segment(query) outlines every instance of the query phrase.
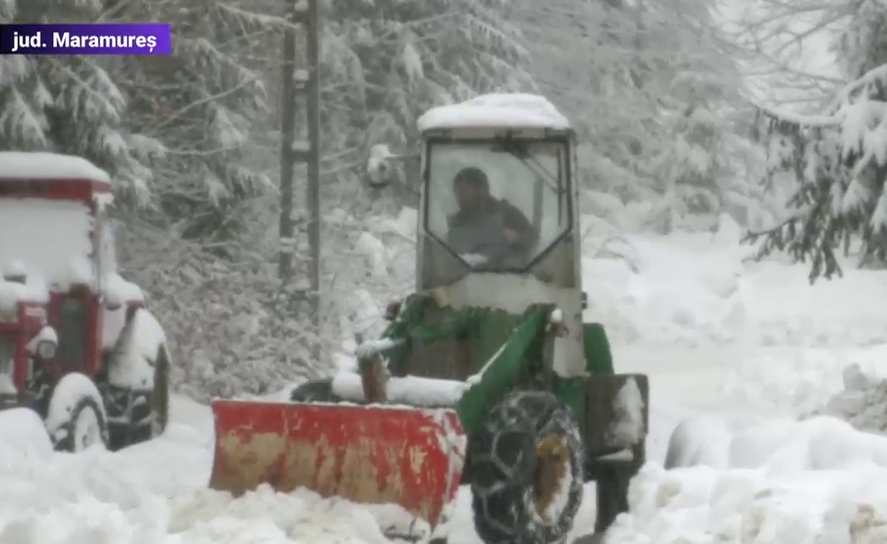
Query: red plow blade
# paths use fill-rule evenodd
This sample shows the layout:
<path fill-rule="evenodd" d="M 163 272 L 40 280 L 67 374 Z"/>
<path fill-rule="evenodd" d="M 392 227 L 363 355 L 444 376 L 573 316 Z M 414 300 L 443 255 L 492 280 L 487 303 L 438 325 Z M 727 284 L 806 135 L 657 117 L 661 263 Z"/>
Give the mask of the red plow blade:
<path fill-rule="evenodd" d="M 302 486 L 326 497 L 339 496 L 355 502 L 380 504 L 393 503 L 435 526 L 446 503 L 454 497 L 459 485 L 464 458 L 465 437 L 456 412 L 446 409 L 418 409 L 405 407 L 253 402 L 249 401 L 217 400 L 212 403 L 216 436 L 215 455 L 210 487 L 239 495 L 266 482 L 279 492 L 288 492 Z"/>

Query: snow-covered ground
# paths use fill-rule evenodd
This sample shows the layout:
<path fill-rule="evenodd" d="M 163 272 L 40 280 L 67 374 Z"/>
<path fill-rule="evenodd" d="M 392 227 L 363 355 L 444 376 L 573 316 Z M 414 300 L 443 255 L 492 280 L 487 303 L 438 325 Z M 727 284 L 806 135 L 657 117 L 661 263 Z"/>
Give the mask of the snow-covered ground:
<path fill-rule="evenodd" d="M 629 236 L 609 243 L 604 253 L 589 247 L 585 264 L 590 317 L 607 323 L 619 369 L 652 376 L 650 461 L 633 483 L 630 513 L 616 521 L 610 544 L 782 543 L 803 544 L 858 544 L 887 542 L 887 438 L 855 430 L 837 418 L 819 416 L 798 421 L 799 417 L 819 412 L 850 420 L 862 428 L 884 430 L 886 386 L 863 375 L 887 374 L 887 305 L 887 273 L 848 270 L 843 280 L 809 286 L 804 268 L 773 261 L 761 263 L 742 262 L 750 250 L 737 244 L 737 231 L 727 224 L 717 235 Z M 77 455 L 51 453 L 42 434 L 29 432 L 22 411 L 0 413 L 0 544 L 158 543 L 163 542 L 239 544 L 297 542 L 325 544 L 383 544 L 381 512 L 339 500 L 322 500 L 307 491 L 281 496 L 265 488 L 237 499 L 205 489 L 212 463 L 212 427 L 207 407 L 176 397 L 171 426 L 162 438 L 113 454 L 98 449 Z M 662 466 L 669 434 L 686 416 L 701 416 L 692 426 L 706 431 L 700 450 L 709 465 L 665 471 Z M 478 544 L 471 527 L 467 493 L 461 493 L 452 538 L 454 544 Z M 574 534 L 589 533 L 595 520 L 593 494 L 583 505 Z M 844 370 L 855 363 L 862 372 Z"/>

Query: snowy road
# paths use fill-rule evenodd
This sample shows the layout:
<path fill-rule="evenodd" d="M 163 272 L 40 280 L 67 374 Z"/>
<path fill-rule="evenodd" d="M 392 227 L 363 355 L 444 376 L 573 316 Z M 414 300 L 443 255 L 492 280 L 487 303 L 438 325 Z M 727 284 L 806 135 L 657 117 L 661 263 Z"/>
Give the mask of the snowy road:
<path fill-rule="evenodd" d="M 836 419 L 816 419 L 803 423 L 784 419 L 822 407 L 842 386 L 842 369 L 853 362 L 871 371 L 887 373 L 887 349 L 879 341 L 881 323 L 887 323 L 887 308 L 877 307 L 887 294 L 887 286 L 880 278 L 860 273 L 841 282 L 809 288 L 803 281 L 803 270 L 779 265 L 744 269 L 723 255 L 737 255 L 735 247 L 698 249 L 682 239 L 672 244 L 640 240 L 639 247 L 640 272 L 628 274 L 615 263 L 598 263 L 589 279 L 599 318 L 612 325 L 615 360 L 620 371 L 648 373 L 651 383 L 650 462 L 632 484 L 631 513 L 617 521 L 610 544 L 871 544 L 887 542 L 887 444 L 883 438 L 856 432 Z M 205 489 L 212 463 L 212 428 L 209 409 L 177 396 L 168 433 L 159 439 L 115 454 L 97 450 L 78 455 L 52 454 L 43 435 L 22 436 L 14 414 L 0 414 L 0 544 L 134 544 L 177 543 L 273 544 L 297 542 L 325 544 L 387 544 L 379 527 L 387 521 L 385 513 L 337 500 L 321 500 L 306 491 L 281 496 L 265 489 L 238 499 Z M 660 467 L 670 431 L 685 415 L 715 415 L 736 424 L 727 443 L 712 444 L 734 455 L 714 465 L 666 472 Z M 461 493 L 453 544 L 478 544 L 470 522 L 465 493 Z M 594 500 L 584 503 L 574 535 L 588 533 L 594 522 Z M 809 297 L 827 301 L 826 309 L 809 305 Z"/>

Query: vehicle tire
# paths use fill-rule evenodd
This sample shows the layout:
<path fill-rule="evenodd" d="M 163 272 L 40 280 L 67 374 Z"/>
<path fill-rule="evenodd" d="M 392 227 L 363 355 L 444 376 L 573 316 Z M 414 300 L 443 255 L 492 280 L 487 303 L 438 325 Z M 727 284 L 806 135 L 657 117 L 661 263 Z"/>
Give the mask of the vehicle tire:
<path fill-rule="evenodd" d="M 641 442 L 632 448 L 633 460 L 624 462 L 599 462 L 595 468 L 597 511 L 595 527 L 595 534 L 603 534 L 615 520 L 618 515 L 628 511 L 628 491 L 631 480 L 638 472 L 645 461 L 646 448 L 645 443 Z"/>
<path fill-rule="evenodd" d="M 114 451 L 159 437 L 165 430 L 169 421 L 170 399 L 169 381 L 171 362 L 169 350 L 162 327 L 154 315 L 144 308 L 133 306 L 127 309 L 126 322 L 108 356 L 106 380 L 108 384 L 108 407 L 117 422 L 110 427 L 110 448 Z M 154 338 L 163 337 L 149 348 L 136 340 L 143 336 Z M 132 381 L 133 374 L 142 377 L 140 381 Z M 150 373 L 151 381 L 145 378 Z M 147 354 L 153 352 L 153 357 Z"/>
<path fill-rule="evenodd" d="M 168 425 L 170 396 L 169 391 L 169 376 L 170 362 L 167 345 L 164 343 L 159 345 L 157 353 L 153 362 L 153 382 L 151 390 L 135 393 L 128 402 L 148 408 L 134 411 L 135 422 L 111 427 L 111 437 L 109 449 L 115 451 L 156 438 L 162 435 Z"/>
<path fill-rule="evenodd" d="M 295 387 L 290 394 L 290 401 L 295 402 L 310 403 L 314 402 L 323 403 L 333 403 L 341 401 L 333 392 L 332 378 L 325 378 L 323 379 L 312 380 Z"/>
<path fill-rule="evenodd" d="M 577 422 L 571 411 L 550 393 L 541 391 L 518 391 L 510 394 L 491 410 L 469 441 L 468 456 L 471 464 L 474 523 L 476 531 L 485 544 L 550 544 L 563 542 L 567 538 L 582 500 L 584 479 L 584 448 Z"/>
<path fill-rule="evenodd" d="M 154 366 L 154 381 L 150 399 L 151 411 L 150 415 L 151 419 L 150 434 L 146 439 L 151 439 L 159 437 L 165 431 L 169 421 L 170 402 L 169 385 L 169 381 L 170 361 L 167 344 L 163 343 L 160 347 Z"/>
<path fill-rule="evenodd" d="M 108 443 L 108 431 L 107 418 L 100 394 L 94 383 L 83 374 L 72 373 L 63 377 L 54 388 L 50 401 L 46 425 L 56 451 L 79 452 L 98 444 L 106 447 Z"/>

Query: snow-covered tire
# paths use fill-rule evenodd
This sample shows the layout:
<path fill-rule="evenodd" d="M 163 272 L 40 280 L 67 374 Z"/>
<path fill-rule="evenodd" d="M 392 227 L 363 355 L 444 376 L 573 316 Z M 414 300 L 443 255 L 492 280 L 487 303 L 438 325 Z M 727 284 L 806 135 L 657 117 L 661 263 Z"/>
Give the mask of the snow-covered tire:
<path fill-rule="evenodd" d="M 99 443 L 104 447 L 108 445 L 108 432 L 107 417 L 101 396 L 98 389 L 91 379 L 81 373 L 70 373 L 62 378 L 54 388 L 50 399 L 46 425 L 56 451 L 79 452 Z"/>
<path fill-rule="evenodd" d="M 148 439 L 156 438 L 163 434 L 169 422 L 170 401 L 169 384 L 170 361 L 167 344 L 165 343 L 160 346 L 157 357 L 154 364 L 154 379 L 153 388 L 150 401 L 151 409 L 151 418 L 150 435 Z"/>
<path fill-rule="evenodd" d="M 572 412 L 551 393 L 539 391 L 518 391 L 510 394 L 488 413 L 483 423 L 470 439 L 468 456 L 471 463 L 474 526 L 484 544 L 546 544 L 561 543 L 567 538 L 582 500 L 584 477 L 584 448 L 578 424 Z"/>
<path fill-rule="evenodd" d="M 165 332 L 156 317 L 143 307 L 131 307 L 127 309 L 126 323 L 109 355 L 107 380 L 110 390 L 109 404 L 117 422 L 110 427 L 110 448 L 115 451 L 125 447 L 147 441 L 160 436 L 165 430 L 169 420 L 169 409 L 170 397 L 169 382 L 171 359 Z"/>

